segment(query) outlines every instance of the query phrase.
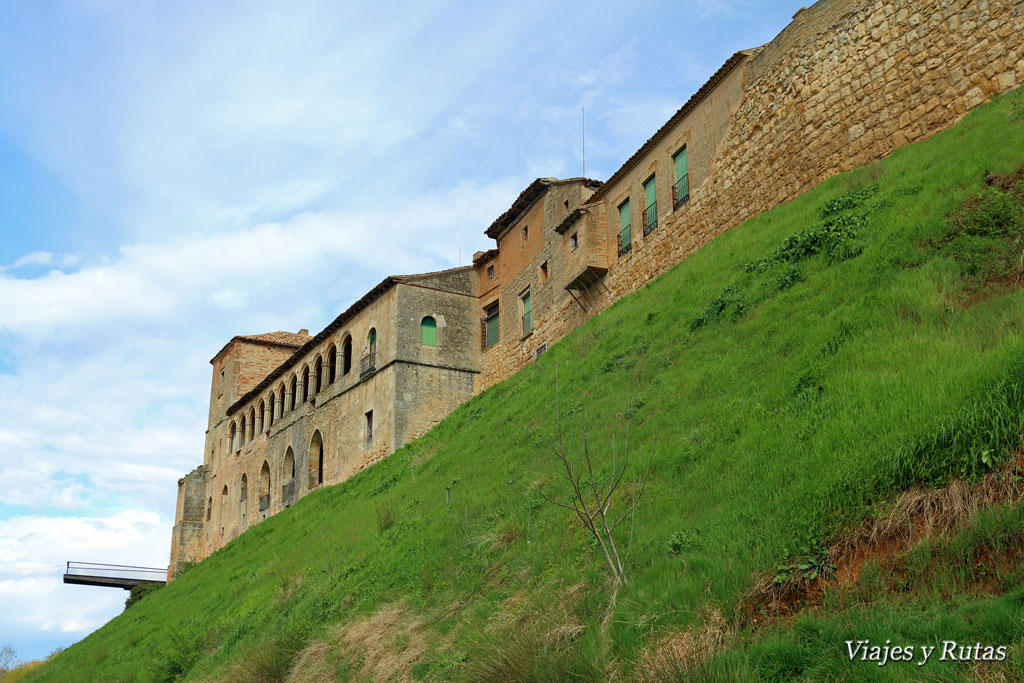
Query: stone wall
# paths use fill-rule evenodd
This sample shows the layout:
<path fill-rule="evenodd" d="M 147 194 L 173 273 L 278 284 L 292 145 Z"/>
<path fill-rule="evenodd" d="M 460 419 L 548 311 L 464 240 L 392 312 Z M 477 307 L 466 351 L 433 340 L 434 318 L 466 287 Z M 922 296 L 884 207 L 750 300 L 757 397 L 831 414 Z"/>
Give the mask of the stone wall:
<path fill-rule="evenodd" d="M 471 397 L 479 359 L 479 346 L 475 273 L 470 267 L 398 279 L 360 302 L 351 315 L 345 315 L 275 368 L 248 384 L 251 395 L 213 421 L 208 432 L 208 452 L 201 476 L 189 475 L 179 487 L 179 502 L 172 548 L 172 566 L 183 557 L 201 560 L 249 527 L 286 508 L 317 486 L 341 482 L 424 432 Z M 238 355 L 260 353 L 236 342 L 213 361 L 215 387 L 210 402 L 223 402 L 217 388 L 221 361 L 238 364 Z M 421 344 L 420 325 L 426 315 L 438 322 L 438 346 Z M 377 349 L 374 369 L 362 373 L 360 357 L 369 351 L 366 340 L 371 329 L 376 330 Z M 243 442 L 231 442 L 231 424 L 240 425 L 242 416 L 257 429 Z M 354 340 L 352 365 L 346 373 L 340 354 L 347 338 Z M 329 362 L 331 348 L 339 353 L 334 380 L 330 381 Z M 323 369 L 318 390 L 315 371 L 318 359 Z M 269 488 L 261 474 L 265 462 L 269 471 Z M 295 380 L 295 406 L 291 406 L 291 381 Z M 307 368 L 310 372 L 308 389 L 301 381 Z"/>
<path fill-rule="evenodd" d="M 486 307 L 498 300 L 500 313 L 500 342 L 481 352 L 481 373 L 476 384 L 477 392 L 513 374 L 533 360 L 549 344 L 564 336 L 560 313 L 572 300 L 565 287 L 573 265 L 566 260 L 568 234 L 559 234 L 554 229 L 592 195 L 594 190 L 584 181 L 574 179 L 562 181 L 552 181 L 535 204 L 511 224 L 506 234 L 498 240 L 498 256 L 492 263 L 496 264 L 498 284 L 481 292 L 478 315 L 482 318 Z M 524 332 L 522 295 L 529 291 L 531 304 L 531 330 Z M 529 242 L 522 242 L 522 227 L 530 227 Z M 590 235 L 590 241 L 596 244 L 597 238 Z M 486 265 L 478 270 L 486 271 Z M 486 283 L 485 275 L 480 281 Z"/>
<path fill-rule="evenodd" d="M 203 528 L 206 503 L 206 472 L 204 467 L 200 467 L 179 480 L 176 507 L 175 524 L 172 530 L 170 561 L 167 574 L 172 578 L 189 564 L 198 561 L 206 556 L 203 535 Z"/>
<path fill-rule="evenodd" d="M 798 13 L 791 24 L 744 65 L 741 105 L 729 116 L 728 125 L 709 165 L 708 176 L 691 189 L 691 202 L 662 219 L 664 227 L 649 243 L 646 257 L 610 270 L 606 283 L 616 299 L 633 291 L 726 230 L 807 191 L 834 174 L 883 158 L 896 148 L 949 127 L 977 105 L 1024 82 L 1024 0 L 957 2 L 949 0 L 821 0 Z"/>
<path fill-rule="evenodd" d="M 620 177 L 600 190 L 576 224 L 602 223 L 609 271 L 585 308 L 570 300 L 562 304 L 546 333 L 548 344 L 563 337 L 595 313 L 662 274 L 722 232 L 807 191 L 834 174 L 886 157 L 894 149 L 950 127 L 977 105 L 1024 82 L 1024 0 L 821 0 L 803 11 L 769 44 L 751 50 L 684 119 L 658 132 L 656 145 L 617 173 Z M 485 386 L 510 376 L 530 360 L 527 348 L 508 348 L 484 361 Z M 669 179 L 674 179 L 671 155 L 686 143 L 691 171 L 690 200 L 676 209 L 670 202 Z M 657 175 L 659 227 L 645 236 L 639 221 L 644 179 Z M 633 208 L 633 249 L 621 257 L 617 254 L 618 206 L 628 196 Z"/>

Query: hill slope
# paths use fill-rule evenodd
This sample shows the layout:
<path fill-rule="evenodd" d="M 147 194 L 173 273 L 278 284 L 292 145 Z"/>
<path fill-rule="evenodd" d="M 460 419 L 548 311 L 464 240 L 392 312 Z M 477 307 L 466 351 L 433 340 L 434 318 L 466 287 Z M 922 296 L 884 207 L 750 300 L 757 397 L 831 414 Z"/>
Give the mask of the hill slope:
<path fill-rule="evenodd" d="M 358 680 L 375 677 L 487 680 L 631 679 L 843 677 L 856 673 L 897 680 L 926 675 L 972 678 L 979 670 L 952 662 L 872 664 L 847 659 L 845 639 L 927 645 L 951 638 L 1009 647 L 1007 661 L 985 670 L 1020 668 L 1024 656 L 1024 573 L 1012 551 L 1024 536 L 1012 461 L 1020 448 L 1024 409 L 1024 295 L 1018 282 L 1024 238 L 1024 185 L 1013 174 L 1024 161 L 1021 95 L 1016 92 L 974 112 L 952 130 L 898 151 L 884 162 L 831 179 L 806 195 L 726 233 L 670 272 L 590 321 L 518 375 L 463 405 L 431 433 L 343 484 L 318 491 L 256 527 L 30 675 L 25 680 Z M 655 454 L 636 519 L 620 528 L 628 581 L 613 599 L 602 553 L 571 514 L 543 498 L 564 490 L 551 449 L 556 440 L 555 367 L 564 435 L 575 456 L 585 432 L 599 462 L 596 477 L 608 476 L 613 439 L 621 457 L 628 423 L 632 464 L 622 491 L 632 490 L 651 449 Z M 872 543 L 859 529 L 881 529 L 896 510 L 907 517 L 903 542 Z M 923 534 L 924 521 L 945 519 L 944 536 Z"/>

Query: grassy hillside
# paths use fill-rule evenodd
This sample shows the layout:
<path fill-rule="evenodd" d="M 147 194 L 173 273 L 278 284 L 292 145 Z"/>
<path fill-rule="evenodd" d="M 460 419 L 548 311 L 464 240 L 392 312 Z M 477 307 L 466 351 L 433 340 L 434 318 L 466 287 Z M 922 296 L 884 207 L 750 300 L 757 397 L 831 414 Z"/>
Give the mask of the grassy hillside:
<path fill-rule="evenodd" d="M 1024 294 L 1018 281 L 1024 244 L 1024 186 L 1014 173 L 1024 162 L 1020 93 L 985 106 L 945 133 L 898 151 L 884 162 L 831 179 L 802 197 L 731 230 L 658 280 L 591 320 L 518 375 L 465 404 L 430 434 L 343 484 L 318 491 L 258 526 L 33 673 L 24 680 L 357 680 L 389 677 L 440 680 L 783 679 L 959 677 L 1024 670 L 1024 569 L 1017 554 L 1024 532 L 1015 465 L 1024 419 Z M 613 439 L 621 459 L 628 423 L 632 463 L 620 493 L 628 495 L 653 448 L 650 475 L 634 521 L 618 529 L 628 580 L 614 598 L 601 551 L 572 514 L 543 498 L 564 493 L 555 455 L 555 367 L 566 445 L 578 457 L 584 429 L 598 464 L 596 479 L 609 475 Z M 845 639 L 920 646 L 948 639 L 1009 646 L 1007 662 L 982 666 L 952 662 L 849 662 Z"/>

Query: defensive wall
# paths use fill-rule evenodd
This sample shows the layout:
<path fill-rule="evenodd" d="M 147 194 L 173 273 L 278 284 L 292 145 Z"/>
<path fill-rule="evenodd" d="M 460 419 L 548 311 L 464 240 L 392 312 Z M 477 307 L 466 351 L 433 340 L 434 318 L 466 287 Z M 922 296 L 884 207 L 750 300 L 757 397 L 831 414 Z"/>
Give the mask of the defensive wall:
<path fill-rule="evenodd" d="M 609 180 L 540 178 L 532 183 L 486 231 L 496 248 L 475 254 L 472 266 L 425 275 L 387 278 L 317 335 L 280 333 L 233 338 L 214 358 L 204 465 L 180 480 L 170 570 L 172 576 L 182 563 L 202 559 L 252 524 L 284 508 L 313 488 L 343 480 L 423 433 L 475 393 L 515 373 L 595 313 L 671 268 L 717 235 L 808 190 L 832 175 L 883 158 L 896 148 L 949 127 L 977 105 L 1024 82 L 1024 0 L 822 0 L 799 12 L 771 43 L 735 53 Z"/>
<path fill-rule="evenodd" d="M 552 302 L 553 311 L 536 306 L 534 313 L 544 323 L 523 343 L 505 339 L 485 360 L 478 386 L 487 387 L 510 376 L 534 359 L 538 347 L 558 341 L 589 317 L 669 269 L 722 232 L 803 193 L 834 174 L 883 158 L 896 148 L 950 127 L 977 105 L 1024 82 L 1024 0 L 821 0 L 797 12 L 790 24 L 770 43 L 734 54 L 685 105 L 607 180 L 567 225 L 554 226 L 561 238 L 577 230 L 581 235 L 600 235 L 601 248 L 554 286 L 565 288 L 581 273 L 589 284 L 578 298 Z M 684 148 L 687 163 L 685 193 L 677 191 L 676 157 Z M 620 209 L 628 199 L 629 247 L 622 250 Z M 656 200 L 651 221 L 645 183 L 653 179 Z"/>

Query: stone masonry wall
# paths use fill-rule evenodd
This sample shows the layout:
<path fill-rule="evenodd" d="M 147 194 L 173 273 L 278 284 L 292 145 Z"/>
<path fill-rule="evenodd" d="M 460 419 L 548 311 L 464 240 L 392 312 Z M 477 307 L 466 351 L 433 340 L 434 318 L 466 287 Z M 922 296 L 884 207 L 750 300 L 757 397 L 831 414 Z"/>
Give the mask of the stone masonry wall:
<path fill-rule="evenodd" d="M 607 284 L 616 300 L 660 274 L 721 233 L 751 217 L 802 194 L 832 175 L 882 158 L 898 147 L 952 126 L 972 108 L 1024 82 L 1024 0 L 979 0 L 975 3 L 947 0 L 821 0 L 798 14 L 792 23 L 745 65 L 742 104 L 730 118 L 728 130 L 711 163 L 708 178 L 691 191 L 691 202 L 665 219 L 665 234 L 651 244 L 650 258 L 629 268 L 616 268 L 608 273 Z"/>
<path fill-rule="evenodd" d="M 539 351 L 563 336 L 560 311 L 570 304 L 576 306 L 564 287 L 570 274 L 566 266 L 566 237 L 553 230 L 568 214 L 581 206 L 594 192 L 583 183 L 576 181 L 558 181 L 548 186 L 542 197 L 521 217 L 514 223 L 499 242 L 499 256 L 495 261 L 500 278 L 500 289 L 488 289 L 480 294 L 479 318 L 483 316 L 485 307 L 498 299 L 500 315 L 500 342 L 482 351 L 481 373 L 476 382 L 476 390 L 480 391 L 497 382 L 510 376 L 532 361 Z M 522 293 L 529 290 L 531 302 L 531 330 L 524 334 Z M 523 225 L 530 226 L 529 244 L 520 243 Z"/>
<path fill-rule="evenodd" d="M 221 415 L 208 431 L 208 452 L 201 479 L 190 475 L 179 488 L 179 500 L 172 549 L 172 568 L 181 556 L 200 561 L 249 527 L 284 509 L 321 484 L 341 482 L 422 433 L 472 396 L 479 346 L 474 273 L 470 267 L 409 278 L 384 291 L 314 347 L 305 350 L 289 369 L 231 415 Z M 331 348 L 341 351 L 345 338 L 353 339 L 353 361 L 347 374 L 339 355 L 334 381 L 330 381 L 327 361 Z M 360 360 L 370 328 L 377 333 L 376 371 L 361 374 Z M 422 345 L 419 324 L 428 314 L 438 322 L 438 346 Z M 256 429 L 244 442 L 231 443 L 229 426 L 243 418 Z M 324 366 L 318 391 L 314 369 L 318 358 Z M 302 384 L 303 369 L 311 369 L 308 391 Z M 296 406 L 291 405 L 291 379 L 296 379 Z M 269 467 L 269 488 L 261 476 L 264 462 Z M 367 430 L 367 413 L 372 411 L 372 436 Z M 318 475 L 320 448 L 323 452 L 322 476 Z M 269 496 L 268 505 L 260 509 L 263 496 Z M 214 362 L 215 379 L 220 371 Z M 236 348 L 223 355 L 229 358 Z"/>
<path fill-rule="evenodd" d="M 571 300 L 561 306 L 547 334 L 551 342 L 562 338 L 595 313 L 659 276 L 724 231 L 807 191 L 834 174 L 881 159 L 899 147 L 950 127 L 976 106 L 1024 83 L 1024 0 L 822 0 L 801 11 L 773 41 L 752 52 L 706 99 L 726 105 L 716 109 L 722 120 L 697 124 L 714 153 L 707 162 L 691 163 L 703 150 L 690 137 L 695 111 L 672 130 L 614 186 L 602 189 L 603 200 L 587 206 L 589 214 L 579 221 L 604 220 L 610 268 L 594 298 L 594 310 L 583 311 Z M 632 206 L 640 207 L 643 179 L 658 174 L 659 226 L 644 237 L 637 209 L 633 209 L 633 251 L 622 259 L 616 254 L 617 206 L 628 195 Z M 669 197 L 661 178 L 672 179 L 671 156 L 684 140 L 691 151 L 690 200 L 677 209 L 660 203 Z M 510 376 L 530 360 L 521 350 L 510 349 L 484 361 L 485 386 Z"/>

